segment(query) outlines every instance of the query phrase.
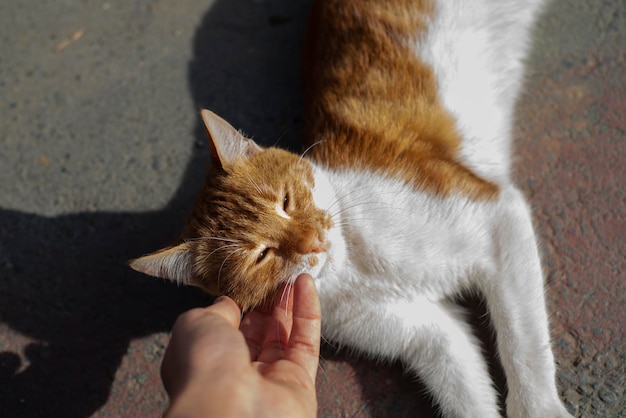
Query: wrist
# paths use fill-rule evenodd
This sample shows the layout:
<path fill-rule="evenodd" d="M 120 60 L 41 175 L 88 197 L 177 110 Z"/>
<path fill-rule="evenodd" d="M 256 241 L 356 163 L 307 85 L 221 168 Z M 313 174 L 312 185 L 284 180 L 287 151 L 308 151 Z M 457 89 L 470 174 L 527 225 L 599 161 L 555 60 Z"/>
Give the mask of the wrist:
<path fill-rule="evenodd" d="M 188 418 L 223 417 L 253 417 L 253 400 L 249 398 L 253 390 L 244 382 L 237 382 L 229 376 L 220 379 L 214 379 L 210 381 L 199 381 L 190 383 L 174 397 L 170 399 L 170 403 L 163 414 L 164 418 Z"/>

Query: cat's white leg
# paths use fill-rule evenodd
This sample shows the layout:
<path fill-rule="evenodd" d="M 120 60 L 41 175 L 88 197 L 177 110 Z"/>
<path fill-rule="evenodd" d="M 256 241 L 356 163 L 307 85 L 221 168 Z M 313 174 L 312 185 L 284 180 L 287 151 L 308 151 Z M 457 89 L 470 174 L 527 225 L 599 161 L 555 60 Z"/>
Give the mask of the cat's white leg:
<path fill-rule="evenodd" d="M 471 327 L 467 324 L 459 307 L 445 302 L 431 306 L 432 324 L 424 326 L 422 330 L 417 330 L 413 347 L 409 347 L 405 355 L 404 362 L 420 376 L 431 392 L 446 417 L 500 417 L 496 391 L 488 372 L 488 368 L 478 341 L 472 333 Z M 409 305 L 407 314 L 412 312 Z"/>
<path fill-rule="evenodd" d="M 342 316 L 340 325 L 330 324 L 329 337 L 376 356 L 399 359 L 420 377 L 446 417 L 481 418 L 500 417 L 496 392 L 489 375 L 487 366 L 478 342 L 465 322 L 459 307 L 447 302 L 436 303 L 423 298 L 410 301 L 390 301 L 376 305 L 353 307 L 349 316 Z"/>
<path fill-rule="evenodd" d="M 494 245 L 496 249 L 496 269 L 486 279 L 482 286 L 497 335 L 498 349 L 501 361 L 506 374 L 508 387 L 507 408 L 508 416 L 513 418 L 558 417 L 570 417 L 559 398 L 555 380 L 555 366 L 550 344 L 548 321 L 544 297 L 544 283 L 536 241 L 529 210 L 520 192 L 512 187 L 503 191 L 500 201 L 500 210 L 494 226 Z"/>

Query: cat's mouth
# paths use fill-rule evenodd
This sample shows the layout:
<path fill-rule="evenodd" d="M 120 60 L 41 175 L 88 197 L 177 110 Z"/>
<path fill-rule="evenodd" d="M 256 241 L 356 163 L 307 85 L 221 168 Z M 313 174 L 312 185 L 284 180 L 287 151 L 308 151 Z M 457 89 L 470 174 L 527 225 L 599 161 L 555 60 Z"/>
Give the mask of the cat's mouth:
<path fill-rule="evenodd" d="M 319 252 L 317 253 L 327 253 L 330 248 L 330 241 L 326 239 L 322 238 L 318 247 L 319 248 Z M 321 236 L 323 237 L 322 233 Z"/>
<path fill-rule="evenodd" d="M 293 278 L 293 281 L 299 275 L 303 273 L 310 274 L 315 280 L 328 261 L 329 256 L 328 254 L 331 244 L 329 240 L 322 240 L 318 246 L 318 251 L 307 254 L 302 256 L 300 264 L 297 268 L 297 272 Z"/>

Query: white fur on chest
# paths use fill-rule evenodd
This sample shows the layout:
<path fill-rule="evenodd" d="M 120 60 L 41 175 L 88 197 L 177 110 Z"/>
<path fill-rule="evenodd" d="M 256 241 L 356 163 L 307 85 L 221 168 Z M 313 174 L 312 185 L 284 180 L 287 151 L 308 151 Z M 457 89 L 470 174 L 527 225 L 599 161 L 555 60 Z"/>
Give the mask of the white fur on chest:
<path fill-rule="evenodd" d="M 457 292 L 462 283 L 469 283 L 472 273 L 489 267 L 491 260 L 491 242 L 485 227 L 491 212 L 489 204 L 472 202 L 463 197 L 437 198 L 414 190 L 401 181 L 384 178 L 375 174 L 349 172 L 324 174 L 317 170 L 314 198 L 319 207 L 329 212 L 333 217 L 334 226 L 329 233 L 331 244 L 327 262 L 318 279 L 320 292 L 336 294 L 350 291 L 355 298 L 372 302 L 387 297 L 397 298 L 423 296 L 433 300 L 438 300 Z"/>

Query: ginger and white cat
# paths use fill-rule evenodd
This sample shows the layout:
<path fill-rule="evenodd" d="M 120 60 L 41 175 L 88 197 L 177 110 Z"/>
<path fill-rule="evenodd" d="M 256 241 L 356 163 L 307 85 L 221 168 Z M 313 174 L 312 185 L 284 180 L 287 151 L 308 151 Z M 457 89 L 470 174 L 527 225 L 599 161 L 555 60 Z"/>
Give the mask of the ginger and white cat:
<path fill-rule="evenodd" d="M 522 83 L 522 64 L 533 21 L 541 6 L 536 0 L 319 0 L 312 6 L 304 58 L 305 111 L 304 144 L 310 148 L 302 157 L 276 148 L 262 148 L 210 111 L 201 111 L 210 137 L 213 164 L 179 243 L 131 262 L 134 269 L 231 297 L 245 310 L 273 300 L 278 286 L 307 271 L 315 278 L 320 294 L 325 338 L 375 356 L 400 360 L 426 383 L 445 417 L 500 417 L 497 399 L 479 344 L 464 319 L 464 312 L 451 300 L 465 290 L 478 290 L 484 295 L 497 336 L 497 347 L 508 383 L 507 414 L 511 417 L 569 417 L 558 396 L 543 290 L 544 282 L 528 204 L 510 180 L 511 127 L 515 100 Z"/>

